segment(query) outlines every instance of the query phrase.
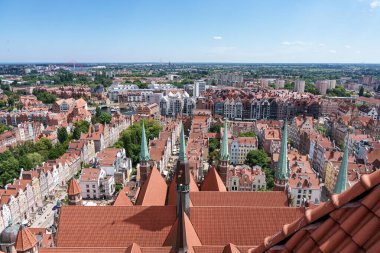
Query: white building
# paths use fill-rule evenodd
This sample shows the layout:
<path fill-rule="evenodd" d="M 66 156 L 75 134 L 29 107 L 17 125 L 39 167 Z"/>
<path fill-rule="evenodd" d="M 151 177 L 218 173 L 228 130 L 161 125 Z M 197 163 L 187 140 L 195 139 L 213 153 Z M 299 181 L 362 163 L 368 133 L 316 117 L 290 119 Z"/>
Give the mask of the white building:
<path fill-rule="evenodd" d="M 82 193 L 82 199 L 95 199 L 108 198 L 112 197 L 112 196 L 115 191 L 115 182 L 113 176 L 107 176 L 105 171 L 101 169 L 90 168 L 86 168 L 82 170 L 80 177 L 80 185 Z"/>
<path fill-rule="evenodd" d="M 169 92 L 169 94 L 161 98 L 159 103 L 160 107 L 160 114 L 163 116 L 175 117 L 178 115 L 192 115 L 196 105 L 196 103 L 195 99 L 190 97 L 186 91 L 182 93 L 179 92 L 175 93 Z"/>
<path fill-rule="evenodd" d="M 256 150 L 258 142 L 257 137 L 236 137 L 238 138 L 233 138 L 231 143 L 230 145 L 231 163 L 235 165 L 240 164 L 244 164 L 245 161 L 248 153 L 252 150 Z"/>
<path fill-rule="evenodd" d="M 203 80 L 199 80 L 194 82 L 194 93 L 193 91 L 194 97 L 200 97 L 206 90 L 206 82 Z"/>
<path fill-rule="evenodd" d="M 305 81 L 303 80 L 295 80 L 295 83 L 294 90 L 299 93 L 304 93 L 305 87 Z"/>
<path fill-rule="evenodd" d="M 227 191 L 257 191 L 261 189 L 266 189 L 266 175 L 259 166 L 255 166 L 252 168 L 246 165 L 238 166 L 234 168 L 229 170 L 227 177 Z"/>

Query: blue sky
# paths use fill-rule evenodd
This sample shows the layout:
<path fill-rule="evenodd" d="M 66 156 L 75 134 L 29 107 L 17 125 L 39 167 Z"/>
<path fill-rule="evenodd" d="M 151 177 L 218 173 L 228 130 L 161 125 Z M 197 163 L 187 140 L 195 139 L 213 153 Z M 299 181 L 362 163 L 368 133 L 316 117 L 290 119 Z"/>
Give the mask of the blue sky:
<path fill-rule="evenodd" d="M 374 0 L 172 0 L 66 0 L 62 1 L 42 0 L 0 0 L 0 62 L 169 62 L 278 62 L 302 63 L 306 62 L 347 63 L 380 63 L 380 1 Z"/>

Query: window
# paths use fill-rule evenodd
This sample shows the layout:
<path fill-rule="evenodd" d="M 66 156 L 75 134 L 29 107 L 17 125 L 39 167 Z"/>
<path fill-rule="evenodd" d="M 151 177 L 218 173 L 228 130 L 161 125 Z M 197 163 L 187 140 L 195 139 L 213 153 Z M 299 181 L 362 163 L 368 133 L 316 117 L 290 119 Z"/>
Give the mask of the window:
<path fill-rule="evenodd" d="M 92 185 L 92 188 L 95 188 L 95 185 Z"/>
<path fill-rule="evenodd" d="M 96 190 L 93 190 L 93 193 L 96 193 Z"/>
<path fill-rule="evenodd" d="M 87 190 L 88 194 L 90 191 L 91 190 Z"/>
<path fill-rule="evenodd" d="M 89 188 L 89 185 L 87 183 L 86 188 Z"/>

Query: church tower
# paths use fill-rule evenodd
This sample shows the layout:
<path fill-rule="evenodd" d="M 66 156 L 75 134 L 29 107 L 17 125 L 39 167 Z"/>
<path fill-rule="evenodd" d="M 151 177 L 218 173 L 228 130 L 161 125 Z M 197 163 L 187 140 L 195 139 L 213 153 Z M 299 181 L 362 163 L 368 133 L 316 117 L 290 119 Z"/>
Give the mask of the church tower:
<path fill-rule="evenodd" d="M 142 134 L 141 138 L 140 157 L 140 186 L 142 186 L 150 172 L 150 168 L 149 163 L 150 157 L 148 149 L 147 141 L 146 136 L 144 122 L 142 122 Z"/>
<path fill-rule="evenodd" d="M 181 207 L 183 210 L 189 216 L 189 201 L 190 179 L 190 175 L 188 162 L 186 156 L 186 145 L 185 141 L 184 128 L 182 124 L 181 128 L 179 152 L 179 158 L 177 161 L 176 167 L 177 199 L 177 216 Z"/>
<path fill-rule="evenodd" d="M 224 123 L 223 136 L 221 149 L 220 156 L 220 176 L 224 184 L 226 184 L 227 178 L 228 169 L 230 160 L 229 160 L 228 141 L 227 119 Z"/>
<path fill-rule="evenodd" d="M 276 191 L 284 191 L 287 183 L 288 181 L 288 161 L 287 140 L 287 121 L 285 118 L 283 129 L 279 158 L 277 168 L 275 172 L 274 189 Z"/>
<path fill-rule="evenodd" d="M 347 135 L 346 141 L 344 149 L 344 152 L 341 165 L 339 171 L 334 190 L 334 194 L 339 194 L 345 191 L 346 189 L 347 183 L 347 179 L 348 155 L 348 145 L 349 135 Z"/>

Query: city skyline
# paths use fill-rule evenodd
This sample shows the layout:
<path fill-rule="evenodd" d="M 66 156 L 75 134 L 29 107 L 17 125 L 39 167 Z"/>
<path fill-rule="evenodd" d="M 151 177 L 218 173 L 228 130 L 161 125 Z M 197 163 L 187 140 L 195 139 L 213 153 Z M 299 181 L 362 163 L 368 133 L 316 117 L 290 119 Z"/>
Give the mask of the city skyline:
<path fill-rule="evenodd" d="M 53 2 L 45 1 L 13 1 L 1 0 L 0 7 L 4 11 L 0 16 L 0 62 L 5 63 L 43 62 L 78 63 L 93 63 L 97 62 L 112 63 L 150 62 L 225 63 L 379 63 L 380 50 L 377 46 L 380 42 L 380 35 L 376 34 L 377 25 L 380 21 L 380 1 L 367 0 L 311 1 L 238 1 L 233 3 L 228 1 L 218 1 L 218 6 L 212 1 L 193 1 L 187 3 L 170 1 L 151 2 L 147 1 L 130 2 L 110 1 Z"/>

